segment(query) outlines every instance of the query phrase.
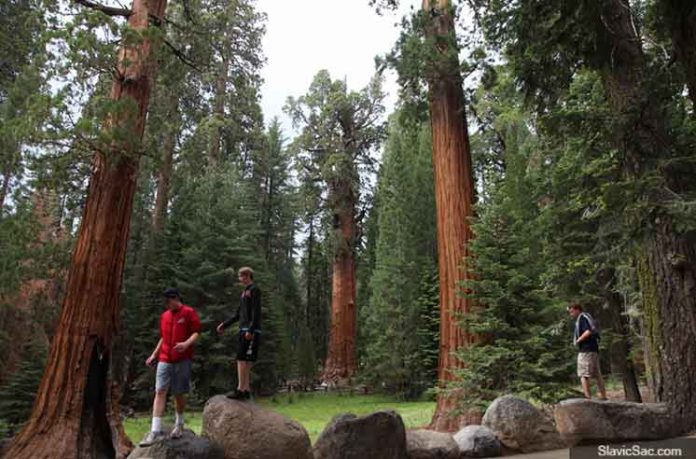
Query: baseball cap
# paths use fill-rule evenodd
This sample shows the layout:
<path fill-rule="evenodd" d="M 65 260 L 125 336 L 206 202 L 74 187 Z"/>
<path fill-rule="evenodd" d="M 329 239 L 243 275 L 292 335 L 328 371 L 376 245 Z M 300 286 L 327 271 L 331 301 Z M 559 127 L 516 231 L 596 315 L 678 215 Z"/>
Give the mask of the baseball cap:
<path fill-rule="evenodd" d="M 166 288 L 163 292 L 163 296 L 167 298 L 181 298 L 180 292 L 178 288 L 168 287 L 170 288 Z"/>

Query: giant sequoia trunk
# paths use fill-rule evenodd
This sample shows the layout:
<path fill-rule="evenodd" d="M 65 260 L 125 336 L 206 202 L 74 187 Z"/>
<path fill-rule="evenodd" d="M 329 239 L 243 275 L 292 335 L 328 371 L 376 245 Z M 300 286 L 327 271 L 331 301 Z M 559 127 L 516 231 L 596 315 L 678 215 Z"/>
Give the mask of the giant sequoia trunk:
<path fill-rule="evenodd" d="M 111 94 L 112 100 L 128 100 L 133 109 L 114 116 L 107 121 L 108 127 L 131 135 L 119 135 L 111 146 L 95 153 L 87 200 L 70 267 L 62 311 L 30 419 L 11 446 L 8 457 L 19 458 L 55 458 L 112 457 L 126 455 L 129 444 L 123 433 L 108 375 L 113 338 L 117 330 L 120 307 L 119 298 L 133 197 L 135 191 L 140 149 L 150 91 L 151 44 L 146 40 L 136 45 L 122 48 L 119 54 L 119 63 Z M 151 19 L 163 16 L 167 0 L 134 0 L 129 23 L 134 30 L 146 30 Z"/>
<path fill-rule="evenodd" d="M 664 401 L 671 405 L 678 421 L 677 427 L 686 430 L 696 427 L 696 323 L 696 241 L 693 236 L 679 233 L 670 215 L 662 211 L 654 216 L 649 236 L 642 244 L 639 255 L 639 278 L 643 302 L 645 327 L 648 351 L 647 357 L 650 385 L 656 401 Z M 644 96 L 650 92 L 644 79 L 646 65 L 640 41 L 633 23 L 628 0 L 612 0 L 605 5 L 602 20 L 611 44 L 611 60 L 602 71 L 603 82 L 611 107 L 620 123 L 616 133 L 616 145 L 623 157 L 625 176 L 630 179 L 639 180 L 654 172 L 657 167 L 655 159 L 670 151 L 672 147 L 659 113 L 660 102 Z M 665 188 L 677 193 L 685 192 L 692 178 L 676 167 L 665 165 L 659 169 Z M 652 202 L 666 203 L 666 194 L 655 191 L 648 197 Z"/>
<path fill-rule="evenodd" d="M 332 187 L 332 196 L 334 221 L 333 221 L 335 244 L 332 279 L 331 324 L 329 346 L 323 376 L 323 380 L 337 383 L 352 376 L 355 371 L 355 338 L 356 328 L 355 299 L 356 294 L 354 249 L 356 233 L 355 208 L 355 198 L 352 184 L 350 180 L 341 180 Z"/>
<path fill-rule="evenodd" d="M 458 295 L 459 283 L 470 276 L 465 264 L 465 258 L 468 254 L 468 243 L 472 235 L 467 219 L 473 215 L 474 187 L 470 150 L 465 113 L 464 97 L 451 6 L 449 0 L 423 0 L 423 8 L 431 20 L 427 30 L 428 37 L 435 42 L 436 52 L 432 53 L 428 77 L 430 114 L 431 118 L 436 205 L 440 295 L 440 343 L 438 369 L 438 379 L 441 386 L 445 386 L 455 378 L 454 370 L 461 367 L 462 363 L 453 353 L 473 340 L 460 326 L 457 316 L 469 311 L 469 300 Z M 463 425 L 478 423 L 479 415 L 473 412 L 453 416 L 451 412 L 456 409 L 457 395 L 443 393 L 438 396 L 437 405 L 430 427 L 439 430 L 455 430 Z"/>

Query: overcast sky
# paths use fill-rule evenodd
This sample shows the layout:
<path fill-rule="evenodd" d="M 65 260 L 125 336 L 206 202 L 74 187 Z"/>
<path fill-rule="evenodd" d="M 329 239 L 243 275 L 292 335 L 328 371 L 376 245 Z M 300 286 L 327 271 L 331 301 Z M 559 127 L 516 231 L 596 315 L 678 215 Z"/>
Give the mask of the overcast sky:
<path fill-rule="evenodd" d="M 258 0 L 258 9 L 268 14 L 267 32 L 263 42 L 263 50 L 268 62 L 262 72 L 265 82 L 262 88 L 262 106 L 266 122 L 277 115 L 283 122 L 286 132 L 290 130 L 290 122 L 282 112 L 282 108 L 288 96 L 296 97 L 306 93 L 314 75 L 321 69 L 327 69 L 334 79 L 347 79 L 349 89 L 359 89 L 367 84 L 375 71 L 374 57 L 389 52 L 398 37 L 401 13 L 385 13 L 380 17 L 366 0 Z M 389 74 L 384 88 L 388 93 L 388 109 L 392 108 L 396 95 L 395 77 Z M 402 0 L 401 11 L 407 11 L 410 5 L 419 6 L 420 0 Z"/>

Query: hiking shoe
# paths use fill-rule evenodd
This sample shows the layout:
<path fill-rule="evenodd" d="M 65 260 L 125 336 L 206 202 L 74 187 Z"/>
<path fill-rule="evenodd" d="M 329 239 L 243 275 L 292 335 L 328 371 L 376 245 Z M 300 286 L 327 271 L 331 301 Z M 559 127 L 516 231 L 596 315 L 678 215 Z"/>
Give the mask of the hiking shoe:
<path fill-rule="evenodd" d="M 228 399 L 238 400 L 242 400 L 244 397 L 244 392 L 242 391 L 236 390 L 225 394 Z"/>
<path fill-rule="evenodd" d="M 241 400 L 249 400 L 251 399 L 251 395 L 250 391 L 243 391 Z"/>
<path fill-rule="evenodd" d="M 178 439 L 182 437 L 184 429 L 183 425 L 176 424 L 175 426 L 170 433 L 170 438 L 173 439 Z"/>
<path fill-rule="evenodd" d="M 150 446 L 165 436 L 163 432 L 159 431 L 155 432 L 151 430 L 139 444 L 140 447 L 146 447 Z"/>

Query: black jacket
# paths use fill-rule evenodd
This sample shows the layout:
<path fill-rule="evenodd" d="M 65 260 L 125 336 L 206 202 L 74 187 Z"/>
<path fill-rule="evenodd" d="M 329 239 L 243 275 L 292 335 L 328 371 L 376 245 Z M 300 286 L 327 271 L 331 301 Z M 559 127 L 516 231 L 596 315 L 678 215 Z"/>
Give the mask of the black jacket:
<path fill-rule="evenodd" d="M 261 321 L 261 290 L 254 284 L 249 284 L 243 291 L 240 298 L 239 306 L 234 316 L 224 321 L 222 326 L 226 327 L 239 320 L 240 331 L 249 331 L 255 333 L 260 333 Z"/>

